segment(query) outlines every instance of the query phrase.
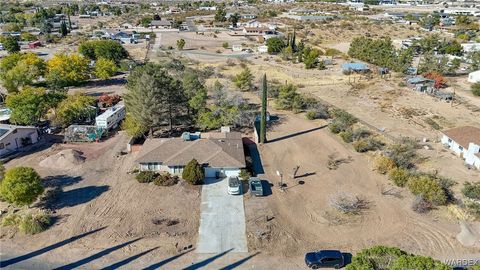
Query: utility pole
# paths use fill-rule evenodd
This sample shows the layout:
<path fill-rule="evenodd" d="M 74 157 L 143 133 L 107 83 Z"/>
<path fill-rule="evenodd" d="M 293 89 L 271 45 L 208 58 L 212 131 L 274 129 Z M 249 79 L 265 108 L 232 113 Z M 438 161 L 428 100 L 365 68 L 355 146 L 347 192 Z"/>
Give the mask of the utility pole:
<path fill-rule="evenodd" d="M 266 120 L 267 106 L 267 82 L 266 75 L 265 73 L 263 77 L 262 94 L 262 107 L 261 112 L 260 131 L 260 143 L 262 144 L 266 142 L 266 126 L 267 118 Z"/>

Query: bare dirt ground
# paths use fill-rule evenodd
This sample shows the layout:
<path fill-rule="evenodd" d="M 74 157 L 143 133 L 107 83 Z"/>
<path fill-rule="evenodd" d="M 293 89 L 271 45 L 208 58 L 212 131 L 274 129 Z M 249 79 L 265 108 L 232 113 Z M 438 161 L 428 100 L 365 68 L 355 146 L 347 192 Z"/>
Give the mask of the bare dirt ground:
<path fill-rule="evenodd" d="M 308 121 L 299 115 L 281 115 L 282 123 L 273 127 L 268 134 L 269 142 L 259 148 L 265 173 L 262 177 L 274 184 L 272 195 L 264 198 L 247 198 L 245 202 L 249 243 L 251 249 L 278 254 L 289 257 L 299 256 L 309 250 L 334 248 L 352 252 L 374 245 L 382 244 L 396 246 L 412 252 L 438 257 L 459 255 L 477 252 L 480 250 L 465 248 L 454 237 L 460 230 L 457 221 L 438 218 L 439 213 L 434 212 L 425 216 L 416 214 L 409 208 L 413 197 L 405 190 L 400 190 L 401 197 L 389 196 L 380 194 L 383 188 L 389 187 L 388 181 L 385 177 L 373 172 L 368 158 L 364 155 L 356 153 L 351 147 L 344 144 L 341 139 L 330 134 L 327 128 L 322 128 L 325 123 Z M 329 205 L 329 199 L 337 192 L 345 192 L 361 196 L 369 202 L 369 209 L 360 215 L 347 217 L 336 214 Z M 330 155 L 345 161 L 335 170 L 331 170 L 326 167 Z M 288 186 L 285 192 L 278 191 L 277 182 L 281 180 L 276 174 L 277 170 L 281 171 Z M 300 168 L 294 181 L 291 176 L 297 164 Z"/>
<path fill-rule="evenodd" d="M 161 187 L 150 184 L 139 184 L 128 171 L 133 170 L 135 155 L 117 155 L 126 148 L 127 137 L 122 133 L 102 143 L 57 145 L 41 152 L 10 161 L 6 166 L 32 166 L 45 178 L 45 184 L 51 189 L 56 187 L 61 189 L 52 201 L 41 202 L 56 215 L 57 220 L 53 227 L 42 233 L 32 236 L 26 236 L 11 229 L 2 229 L 0 244 L 3 250 L 17 251 L 20 255 L 22 250 L 30 250 L 40 249 L 53 243 L 100 228 L 104 228 L 88 236 L 53 250 L 46 255 L 49 259 L 44 260 L 60 263 L 72 262 L 80 254 L 86 254 L 101 250 L 136 239 L 138 240 L 122 250 L 123 254 L 141 252 L 149 248 L 160 247 L 156 250 L 151 252 L 150 256 L 163 256 L 175 254 L 179 250 L 196 242 L 198 226 L 199 196 L 199 189 L 182 183 L 172 187 Z M 51 169 L 39 165 L 40 161 L 59 152 L 62 149 L 74 149 L 80 151 L 87 160 L 69 171 L 64 168 Z"/>

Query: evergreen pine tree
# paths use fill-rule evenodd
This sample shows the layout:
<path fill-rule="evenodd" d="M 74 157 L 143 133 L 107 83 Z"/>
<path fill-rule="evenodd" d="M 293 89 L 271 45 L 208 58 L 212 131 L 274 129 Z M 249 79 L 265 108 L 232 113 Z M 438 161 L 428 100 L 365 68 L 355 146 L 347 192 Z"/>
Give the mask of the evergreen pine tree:
<path fill-rule="evenodd" d="M 295 28 L 294 30 L 291 42 L 290 41 L 290 45 L 293 53 L 294 52 L 296 51 L 296 35 Z"/>
<path fill-rule="evenodd" d="M 68 34 L 68 31 L 65 21 L 62 21 L 61 26 L 60 32 L 63 38 L 64 37 Z"/>

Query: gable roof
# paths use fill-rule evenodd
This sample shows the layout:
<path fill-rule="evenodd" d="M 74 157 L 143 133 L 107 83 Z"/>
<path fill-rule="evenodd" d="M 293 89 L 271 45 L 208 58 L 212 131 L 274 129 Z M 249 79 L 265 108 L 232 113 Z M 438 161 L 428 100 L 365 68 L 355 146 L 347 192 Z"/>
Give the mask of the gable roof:
<path fill-rule="evenodd" d="M 459 127 L 443 131 L 441 132 L 451 139 L 463 147 L 466 148 L 468 147 L 469 143 L 475 143 L 476 145 L 480 145 L 480 128 L 471 126 L 461 126 L 463 127 Z"/>
<path fill-rule="evenodd" d="M 245 161 L 243 145 L 240 132 L 231 132 L 229 133 L 210 133 L 202 134 L 200 139 L 190 141 L 186 141 L 181 138 L 169 138 L 147 139 L 142 147 L 136 162 L 141 163 L 161 163 L 168 166 L 184 166 L 194 158 L 201 164 L 206 164 L 211 167 L 242 168 L 246 166 Z"/>

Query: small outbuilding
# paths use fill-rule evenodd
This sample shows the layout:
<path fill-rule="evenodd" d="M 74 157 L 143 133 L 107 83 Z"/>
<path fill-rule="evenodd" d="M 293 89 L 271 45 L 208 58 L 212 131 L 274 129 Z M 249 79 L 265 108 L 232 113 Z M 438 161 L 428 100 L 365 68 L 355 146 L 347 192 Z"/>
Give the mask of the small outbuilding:
<path fill-rule="evenodd" d="M 435 81 L 424 77 L 422 76 L 414 76 L 416 77 L 411 77 L 407 79 L 407 86 L 411 88 L 416 91 L 426 93 L 432 93 L 434 87 Z"/>
<path fill-rule="evenodd" d="M 472 72 L 468 74 L 468 82 L 473 83 L 475 83 L 480 82 L 480 70 L 479 70 Z"/>
<path fill-rule="evenodd" d="M 346 63 L 342 64 L 341 69 L 342 67 L 342 72 L 345 74 L 349 74 L 353 72 L 358 73 L 364 73 L 369 71 L 367 64 L 360 62 L 349 62 L 351 63 Z"/>

